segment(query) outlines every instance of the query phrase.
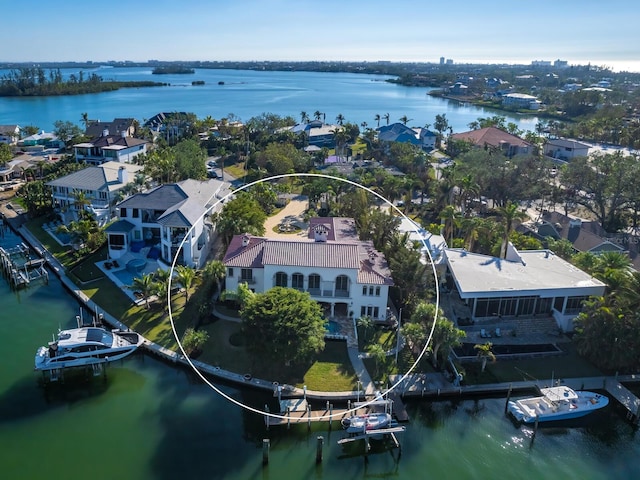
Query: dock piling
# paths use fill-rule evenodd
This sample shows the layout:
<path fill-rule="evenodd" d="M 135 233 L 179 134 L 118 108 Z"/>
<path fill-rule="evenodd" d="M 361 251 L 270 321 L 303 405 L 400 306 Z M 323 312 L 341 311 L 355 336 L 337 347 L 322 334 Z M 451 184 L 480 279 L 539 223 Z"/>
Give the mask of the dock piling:
<path fill-rule="evenodd" d="M 324 437 L 322 436 L 317 436 L 316 457 L 316 464 L 322 463 L 323 451 Z"/>
<path fill-rule="evenodd" d="M 508 410 L 508 406 L 510 399 L 512 391 L 512 384 L 510 384 L 509 387 L 505 404 L 504 413 L 506 414 Z"/>
<path fill-rule="evenodd" d="M 268 465 L 269 461 L 270 440 L 268 439 L 263 439 L 263 449 L 262 462 L 263 466 L 264 466 Z"/>

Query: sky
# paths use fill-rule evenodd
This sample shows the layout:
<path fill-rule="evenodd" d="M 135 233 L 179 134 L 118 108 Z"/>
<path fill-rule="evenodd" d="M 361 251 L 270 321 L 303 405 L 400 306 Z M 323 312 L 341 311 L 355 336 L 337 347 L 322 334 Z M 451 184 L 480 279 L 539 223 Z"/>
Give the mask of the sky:
<path fill-rule="evenodd" d="M 640 71 L 640 10 L 631 0 L 488 0 L 481 2 L 474 0 L 393 2 L 389 0 L 223 0 L 129 0 L 123 3 L 88 0 L 19 0 L 3 10 L 0 20 L 0 39 L 5 47 L 0 53 L 0 62 L 148 60 L 254 61 L 363 61 L 438 62 L 441 56 L 458 63 L 508 63 L 529 64 L 534 60 L 566 60 L 571 65 L 600 65 L 616 70 Z"/>

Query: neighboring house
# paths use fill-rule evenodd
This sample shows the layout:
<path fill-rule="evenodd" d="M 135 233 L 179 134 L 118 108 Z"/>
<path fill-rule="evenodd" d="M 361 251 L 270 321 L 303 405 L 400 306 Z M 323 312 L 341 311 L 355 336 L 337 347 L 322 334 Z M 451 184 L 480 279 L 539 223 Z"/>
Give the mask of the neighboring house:
<path fill-rule="evenodd" d="M 384 255 L 374 249 L 372 242 L 358 240 L 354 219 L 324 217 L 310 219 L 308 238 L 303 240 L 298 238 L 287 240 L 257 237 L 246 234 L 234 236 L 225 254 L 223 261 L 227 269 L 226 288 L 231 291 L 236 290 L 239 284 L 246 282 L 253 291 L 260 293 L 276 286 L 288 287 L 308 292 L 312 298 L 323 306 L 328 317 L 361 317 L 366 315 L 377 321 L 386 320 L 389 288 L 393 283 L 388 265 Z"/>
<path fill-rule="evenodd" d="M 119 220 L 107 228 L 109 257 L 118 260 L 130 251 L 136 253 L 143 251 L 149 258 L 160 259 L 170 266 L 177 255 L 177 264 L 201 268 L 205 263 L 211 239 L 213 227 L 209 217 L 218 202 L 217 210 L 222 207 L 218 200 L 223 197 L 224 183 L 214 179 L 203 181 L 189 179 L 178 183 L 161 185 L 147 192 L 135 194 L 116 205 Z"/>
<path fill-rule="evenodd" d="M 463 249 L 445 249 L 448 272 L 449 287 L 453 288 L 469 308 L 471 319 L 481 324 L 483 320 L 499 319 L 508 322 L 509 318 L 524 317 L 535 323 L 535 317 L 553 317 L 561 331 L 568 332 L 573 331 L 573 320 L 581 310 L 583 302 L 591 296 L 602 296 L 605 291 L 605 284 L 584 272 L 547 250 L 531 250 L 519 252 L 509 243 L 506 260 L 469 252 Z"/>
<path fill-rule="evenodd" d="M 54 209 L 59 212 L 65 223 L 77 218 L 77 212 L 81 207 L 77 201 L 77 194 L 81 192 L 88 203 L 83 208 L 95 214 L 99 224 L 103 225 L 113 217 L 115 204 L 121 194 L 121 190 L 134 181 L 136 174 L 142 170 L 142 166 L 131 164 L 121 164 L 117 162 L 107 162 L 97 166 L 91 166 L 51 181 L 46 184 L 52 188 L 52 198 Z"/>
<path fill-rule="evenodd" d="M 30 147 L 49 148 L 53 148 L 57 149 L 64 148 L 65 145 L 63 141 L 57 138 L 57 137 L 54 133 L 42 131 L 24 138 L 18 141 L 18 146 L 23 147 L 29 151 Z"/>
<path fill-rule="evenodd" d="M 121 163 L 132 163 L 137 156 L 146 154 L 148 142 L 144 140 L 120 135 L 111 135 L 108 131 L 104 131 L 102 135 L 89 142 L 73 145 L 76 161 L 97 165 L 109 161 L 115 161 Z"/>
<path fill-rule="evenodd" d="M 531 234 L 543 242 L 548 237 L 558 240 L 565 239 L 572 243 L 575 252 L 587 252 L 595 254 L 606 252 L 626 252 L 629 256 L 635 269 L 640 271 L 640 256 L 638 250 L 640 246 L 640 238 L 626 233 L 608 234 L 599 223 L 570 217 L 558 212 L 544 212 L 540 222 L 533 226 L 522 224 L 517 229 L 526 234 Z"/>
<path fill-rule="evenodd" d="M 502 103 L 503 107 L 521 109 L 536 110 L 540 110 L 541 102 L 536 97 L 531 95 L 519 93 L 510 93 L 502 96 Z"/>
<path fill-rule="evenodd" d="M 384 143 L 398 142 L 399 143 L 410 143 L 419 147 L 426 151 L 430 151 L 435 148 L 436 134 L 424 128 L 411 128 L 401 123 L 395 123 L 393 124 L 384 126 L 377 128 L 378 134 L 378 140 Z"/>
<path fill-rule="evenodd" d="M 587 157 L 589 153 L 590 145 L 573 140 L 559 138 L 557 139 L 548 139 L 544 145 L 544 155 L 560 160 L 569 161 L 577 157 Z"/>
<path fill-rule="evenodd" d="M 102 136 L 104 131 L 107 131 L 114 135 L 117 135 L 125 137 L 132 137 L 136 134 L 135 122 L 135 118 L 115 118 L 112 122 L 90 121 L 89 122 L 85 130 L 85 135 L 90 138 L 94 138 Z"/>
<path fill-rule="evenodd" d="M 295 125 L 296 126 L 285 128 L 295 134 L 304 133 L 307 137 L 309 145 L 319 147 L 319 148 L 326 147 L 331 148 L 335 146 L 335 132 L 342 127 L 339 125 L 324 124 L 321 120 L 315 120 L 308 122 Z"/>
<path fill-rule="evenodd" d="M 495 127 L 488 127 L 450 135 L 452 140 L 464 141 L 469 142 L 480 148 L 485 148 L 492 147 L 503 152 L 504 155 L 510 158 L 516 155 L 533 153 L 533 145 L 518 137 Z"/>
<path fill-rule="evenodd" d="M 17 125 L 0 125 L 0 143 L 5 143 L 10 145 L 14 145 L 19 141 L 20 137 L 21 128 Z"/>

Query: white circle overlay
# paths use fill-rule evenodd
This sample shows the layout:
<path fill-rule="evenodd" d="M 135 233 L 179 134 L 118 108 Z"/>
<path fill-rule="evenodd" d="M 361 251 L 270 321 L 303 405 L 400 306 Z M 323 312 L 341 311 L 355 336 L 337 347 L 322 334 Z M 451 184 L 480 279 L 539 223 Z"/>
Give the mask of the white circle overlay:
<path fill-rule="evenodd" d="M 438 319 L 440 300 L 440 293 L 438 277 L 430 250 L 424 239 L 421 239 L 430 261 L 435 283 L 436 299 L 434 321 L 427 340 L 420 354 L 406 373 L 404 373 L 398 381 L 369 401 L 360 402 L 358 406 L 335 413 L 330 413 L 314 418 L 318 420 L 324 420 L 328 421 L 343 416 L 347 413 L 352 413 L 373 403 L 381 396 L 385 397 L 405 380 L 416 367 L 426 352 L 428 347 L 431 342 L 436 323 Z M 212 206 L 212 211 L 217 206 L 236 194 L 253 186 L 262 183 L 285 178 L 306 177 L 322 178 L 340 181 L 365 190 L 383 201 L 391 208 L 409 222 L 413 223 L 397 206 L 375 191 L 356 182 L 331 175 L 315 173 L 294 173 L 271 176 L 242 185 L 221 198 Z M 286 420 L 290 417 L 258 409 L 245 404 L 223 392 L 203 374 L 186 353 L 176 331 L 171 308 L 171 289 L 168 289 L 167 296 L 168 310 L 172 331 L 183 357 L 197 375 L 213 390 L 227 400 L 240 407 L 259 415 Z M 194 227 L 192 226 L 187 235 L 183 238 L 173 259 L 170 270 L 171 279 L 175 269 L 179 251 L 183 248 L 185 242 L 190 236 Z"/>

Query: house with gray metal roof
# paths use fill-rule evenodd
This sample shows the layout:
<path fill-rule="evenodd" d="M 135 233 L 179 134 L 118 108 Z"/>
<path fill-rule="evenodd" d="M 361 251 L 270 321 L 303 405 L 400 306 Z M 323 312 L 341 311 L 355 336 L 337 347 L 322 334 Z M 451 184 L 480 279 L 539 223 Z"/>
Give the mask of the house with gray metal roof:
<path fill-rule="evenodd" d="M 132 163 L 137 156 L 146 154 L 148 141 L 127 136 L 110 134 L 108 131 L 104 131 L 102 135 L 87 142 L 80 143 L 73 146 L 76 161 L 97 165 L 109 161 L 114 161 L 122 163 Z"/>
<path fill-rule="evenodd" d="M 134 182 L 135 176 L 140 173 L 143 167 L 139 165 L 129 164 L 123 164 L 116 162 L 107 162 L 97 166 L 91 166 L 51 181 L 46 184 L 52 188 L 52 199 L 54 210 L 59 213 L 64 223 L 77 219 L 79 209 L 84 209 L 94 214 L 99 224 L 104 224 L 110 220 L 114 213 L 114 206 L 121 197 L 123 189 Z M 89 203 L 82 205 L 77 201 L 80 193 L 84 195 L 84 199 Z"/>
<path fill-rule="evenodd" d="M 409 143 L 418 146 L 426 151 L 430 151 L 435 148 L 436 134 L 425 128 L 411 128 L 402 123 L 397 122 L 390 125 L 387 125 L 377 128 L 379 141 L 387 143 L 395 142 L 400 143 Z"/>
<path fill-rule="evenodd" d="M 366 315 L 381 322 L 386 319 L 389 288 L 393 282 L 388 264 L 383 254 L 375 249 L 370 241 L 358 240 L 354 219 L 323 217 L 311 219 L 307 238 L 294 237 L 290 240 L 263 238 L 246 234 L 234 236 L 228 247 L 223 261 L 227 269 L 226 290 L 235 291 L 240 283 L 246 283 L 254 291 L 260 293 L 276 286 L 292 288 L 307 292 L 324 307 L 328 317 L 341 317 L 358 318 Z"/>
<path fill-rule="evenodd" d="M 189 179 L 178 183 L 161 185 L 149 191 L 133 195 L 116 205 L 118 221 L 108 227 L 107 232 L 110 259 L 119 259 L 125 257 L 129 252 L 142 254 L 155 260 L 161 260 L 170 266 L 176 257 L 177 264 L 200 268 L 205 264 L 214 226 L 208 217 L 221 207 L 220 200 L 226 193 L 225 184 L 219 180 L 211 179 L 207 181 Z"/>

